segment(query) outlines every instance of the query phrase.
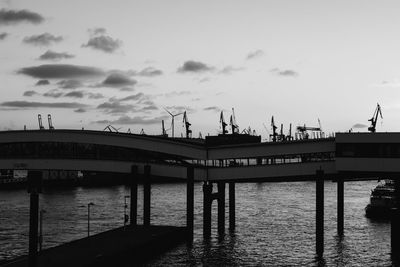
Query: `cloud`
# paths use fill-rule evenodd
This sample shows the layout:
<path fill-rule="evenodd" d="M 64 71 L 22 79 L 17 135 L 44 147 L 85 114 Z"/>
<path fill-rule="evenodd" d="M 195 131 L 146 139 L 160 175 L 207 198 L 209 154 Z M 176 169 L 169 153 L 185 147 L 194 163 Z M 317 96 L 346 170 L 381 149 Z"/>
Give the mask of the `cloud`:
<path fill-rule="evenodd" d="M 74 112 L 79 113 L 85 113 L 86 111 L 87 110 L 83 108 L 79 108 L 75 110 L 74 111 Z"/>
<path fill-rule="evenodd" d="M 118 100 L 120 101 L 127 101 L 136 100 L 140 100 L 145 97 L 143 93 L 139 93 L 125 97 L 121 99 Z"/>
<path fill-rule="evenodd" d="M 30 97 L 35 95 L 39 95 L 38 94 L 37 92 L 32 90 L 27 90 L 29 91 L 25 91 L 23 94 L 23 96 L 27 96 Z"/>
<path fill-rule="evenodd" d="M 83 98 L 85 95 L 86 94 L 82 91 L 73 91 L 71 92 L 70 92 L 64 95 L 64 97 L 80 98 Z"/>
<path fill-rule="evenodd" d="M 94 67 L 74 65 L 64 64 L 46 64 L 37 66 L 21 68 L 18 73 L 27 75 L 35 78 L 44 79 L 67 79 L 95 77 L 102 76 L 105 74 L 103 70 Z"/>
<path fill-rule="evenodd" d="M 105 96 L 103 94 L 99 93 L 94 93 L 88 92 L 90 93 L 87 93 L 88 98 L 93 99 L 98 99 L 105 98 Z"/>
<path fill-rule="evenodd" d="M 359 123 L 357 123 L 353 125 L 352 128 L 357 128 L 355 129 L 360 128 L 364 128 L 369 127 L 367 125 Z"/>
<path fill-rule="evenodd" d="M 57 89 L 54 89 L 50 90 L 42 95 L 46 97 L 58 98 L 62 96 L 63 94 L 63 92 L 62 92 Z"/>
<path fill-rule="evenodd" d="M 211 107 L 207 107 L 202 110 L 206 111 L 210 111 L 219 112 L 221 109 L 219 107 L 215 106 L 209 106 Z"/>
<path fill-rule="evenodd" d="M 42 80 L 38 80 L 35 85 L 36 86 L 41 86 L 48 85 L 51 83 L 49 81 L 45 79 L 40 79 Z"/>
<path fill-rule="evenodd" d="M 201 62 L 190 60 L 185 62 L 184 63 L 181 67 L 178 68 L 177 72 L 182 73 L 194 73 L 205 72 L 214 70 L 214 68 L 205 64 Z"/>
<path fill-rule="evenodd" d="M 9 34 L 5 32 L 1 33 L 0 34 L 0 40 L 4 40 Z"/>
<path fill-rule="evenodd" d="M 248 54 L 246 58 L 248 60 L 250 60 L 258 58 L 264 55 L 264 52 L 262 50 L 258 49 L 258 50 L 253 51 Z"/>
<path fill-rule="evenodd" d="M 117 39 L 114 39 L 109 36 L 101 35 L 102 36 L 97 36 L 90 38 L 87 44 L 83 44 L 82 47 L 88 47 L 108 53 L 112 53 L 119 49 L 123 42 Z"/>
<path fill-rule="evenodd" d="M 52 44 L 53 43 L 61 42 L 63 39 L 63 37 L 61 36 L 55 36 L 49 33 L 45 33 L 38 35 L 34 35 L 27 37 L 26 36 L 23 40 L 24 43 L 39 46 L 47 46 Z"/>
<path fill-rule="evenodd" d="M 187 106 L 167 106 L 166 109 L 170 112 L 174 114 L 179 113 L 184 113 L 182 112 L 186 111 L 190 113 L 194 113 L 196 110 L 194 108 Z"/>
<path fill-rule="evenodd" d="M 132 86 L 136 84 L 137 82 L 136 80 L 132 79 L 125 74 L 121 72 L 115 72 L 110 74 L 106 77 L 106 79 L 98 86 L 111 87 L 119 87 Z"/>
<path fill-rule="evenodd" d="M 125 113 L 133 111 L 135 111 L 135 109 L 133 105 L 129 104 L 123 104 L 118 101 L 112 101 L 112 100 L 108 102 L 105 102 L 97 106 L 97 109 L 103 110 L 105 112 L 111 114 Z"/>
<path fill-rule="evenodd" d="M 82 82 L 78 80 L 71 79 L 69 80 L 62 80 L 58 82 L 57 83 L 58 87 L 64 89 L 75 89 L 80 87 L 83 86 Z"/>
<path fill-rule="evenodd" d="M 50 60 L 57 61 L 63 59 L 67 59 L 74 58 L 75 56 L 71 54 L 69 54 L 65 52 L 56 52 L 49 50 L 48 49 L 45 53 L 38 57 L 40 58 L 37 59 L 44 60 Z"/>
<path fill-rule="evenodd" d="M 271 69 L 270 72 L 274 73 L 280 76 L 294 77 L 299 75 L 296 71 L 292 70 L 281 70 L 278 68 L 273 68 L 275 69 Z"/>
<path fill-rule="evenodd" d="M 165 93 L 164 96 L 167 97 L 173 97 L 185 95 L 189 95 L 193 93 L 194 92 L 188 91 L 172 91 L 174 92 Z"/>
<path fill-rule="evenodd" d="M 0 25 L 12 25 L 24 22 L 27 23 L 38 24 L 44 21 L 44 19 L 40 14 L 26 10 L 11 10 L 1 9 L 0 12 Z"/>
<path fill-rule="evenodd" d="M 221 70 L 219 72 L 220 74 L 224 74 L 228 75 L 233 73 L 234 72 L 241 71 L 245 69 L 242 67 L 235 67 L 231 66 L 227 66 L 225 67 Z"/>
<path fill-rule="evenodd" d="M 101 27 L 95 27 L 97 28 L 88 29 L 89 34 L 92 36 L 98 35 L 102 35 L 106 34 L 106 29 Z"/>
<path fill-rule="evenodd" d="M 4 102 L 0 103 L 0 106 L 4 107 L 19 108 L 68 108 L 66 109 L 72 108 L 74 109 L 79 108 L 83 108 L 87 106 L 87 105 L 79 103 L 73 102 L 61 102 L 57 103 L 51 102 L 53 103 L 40 102 L 20 101 L 6 101 L 8 102 Z"/>
<path fill-rule="evenodd" d="M 152 77 L 159 76 L 163 74 L 163 72 L 162 71 L 157 69 L 153 67 L 146 67 L 146 68 L 138 72 L 132 72 L 132 75 L 135 76 Z"/>
<path fill-rule="evenodd" d="M 124 125 L 137 124 L 144 125 L 159 124 L 162 120 L 167 118 L 167 116 L 162 116 L 153 118 L 134 116 L 136 117 L 130 117 L 126 115 L 122 116 L 116 120 L 111 120 L 113 121 L 107 120 L 103 120 L 94 122 L 96 123 L 105 124 L 103 123 L 112 124 L 120 124 Z"/>

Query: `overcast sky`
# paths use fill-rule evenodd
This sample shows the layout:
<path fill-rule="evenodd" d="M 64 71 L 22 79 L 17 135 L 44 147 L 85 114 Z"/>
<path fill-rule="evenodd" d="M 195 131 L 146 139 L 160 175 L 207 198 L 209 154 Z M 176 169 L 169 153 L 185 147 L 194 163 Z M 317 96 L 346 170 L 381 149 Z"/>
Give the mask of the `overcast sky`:
<path fill-rule="evenodd" d="M 381 104 L 384 118 L 383 123 L 378 122 L 377 131 L 400 131 L 400 5 L 398 1 L 238 1 L 230 0 L 174 1 L 93 0 L 77 1 L 39 0 L 0 0 L 0 129 L 38 128 L 36 114 L 52 114 L 54 127 L 59 128 L 102 130 L 108 124 L 137 133 L 143 128 L 149 134 L 161 134 L 161 120 L 165 118 L 168 129 L 171 121 L 164 108 L 176 113 L 186 110 L 196 137 L 198 132 L 215 134 L 219 131 L 219 112 L 223 109 L 227 122 L 234 107 L 240 130 L 250 126 L 264 136 L 268 135 L 263 124 L 270 130 L 270 119 L 273 114 L 278 125 L 284 123 L 286 132 L 289 124 L 317 126 L 319 117 L 325 132 L 346 131 L 358 123 L 357 131 L 366 131 L 361 125 L 368 125 L 377 102 Z M 178 116 L 175 122 L 176 136 L 183 132 L 182 117 Z"/>

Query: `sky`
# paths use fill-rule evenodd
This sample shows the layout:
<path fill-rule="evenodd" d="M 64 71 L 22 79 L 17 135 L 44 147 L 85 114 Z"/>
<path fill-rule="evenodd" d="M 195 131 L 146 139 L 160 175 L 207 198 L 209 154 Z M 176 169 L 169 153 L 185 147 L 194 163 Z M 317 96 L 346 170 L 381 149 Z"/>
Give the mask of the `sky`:
<path fill-rule="evenodd" d="M 396 1 L 267 1 L 205 0 L 201 1 L 181 0 L 155 1 L 117 0 L 113 1 L 93 0 L 78 1 L 40 0 L 0 0 L 0 130 L 38 129 L 37 115 L 41 113 L 47 129 L 47 114 L 51 114 L 55 129 L 81 129 L 102 130 L 109 124 L 123 132 L 139 133 L 142 129 L 148 134 L 161 134 L 161 121 L 165 120 L 166 127 L 171 135 L 171 118 L 165 109 L 174 114 L 186 111 L 195 137 L 199 135 L 216 134 L 221 131 L 219 122 L 221 110 L 227 122 L 234 108 L 237 123 L 241 131 L 249 126 L 265 139 L 271 131 L 271 116 L 288 131 L 289 124 L 297 125 L 318 126 L 318 118 L 325 133 L 353 130 L 365 132 L 378 102 L 382 106 L 383 120 L 378 120 L 377 131 L 400 131 L 400 64 L 400 3 Z M 175 118 L 175 136 L 180 136 L 184 131 L 181 114 Z"/>

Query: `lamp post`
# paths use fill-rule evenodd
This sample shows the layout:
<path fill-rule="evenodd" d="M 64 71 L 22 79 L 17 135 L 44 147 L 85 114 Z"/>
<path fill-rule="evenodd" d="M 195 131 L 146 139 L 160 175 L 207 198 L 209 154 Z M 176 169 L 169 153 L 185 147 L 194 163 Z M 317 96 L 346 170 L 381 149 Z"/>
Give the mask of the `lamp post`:
<path fill-rule="evenodd" d="M 126 227 L 126 223 L 129 221 L 129 217 L 126 212 L 128 207 L 127 203 L 127 199 L 131 197 L 129 195 L 125 195 L 127 196 L 124 196 L 124 228 Z"/>
<path fill-rule="evenodd" d="M 94 204 L 95 203 L 92 202 L 88 203 L 87 207 L 88 207 L 87 222 L 88 225 L 87 230 L 87 235 L 89 238 L 90 234 L 90 206 L 93 206 Z"/>
<path fill-rule="evenodd" d="M 39 213 L 39 251 L 42 251 L 43 235 L 43 214 L 47 212 L 43 209 L 41 209 Z"/>

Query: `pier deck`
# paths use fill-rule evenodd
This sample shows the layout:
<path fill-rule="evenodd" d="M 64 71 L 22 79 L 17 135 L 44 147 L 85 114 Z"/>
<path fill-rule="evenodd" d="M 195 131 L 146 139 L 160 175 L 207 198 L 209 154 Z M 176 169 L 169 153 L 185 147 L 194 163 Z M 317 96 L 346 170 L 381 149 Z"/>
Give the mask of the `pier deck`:
<path fill-rule="evenodd" d="M 154 257 L 186 240 L 186 227 L 158 226 L 142 226 L 130 227 L 128 226 L 124 229 L 123 227 L 111 230 L 88 237 L 63 244 L 59 246 L 43 250 L 38 257 L 38 266 L 56 266 L 60 267 L 67 266 L 126 266 L 143 262 Z M 28 256 L 23 256 L 1 266 L 13 267 L 28 266 Z"/>

